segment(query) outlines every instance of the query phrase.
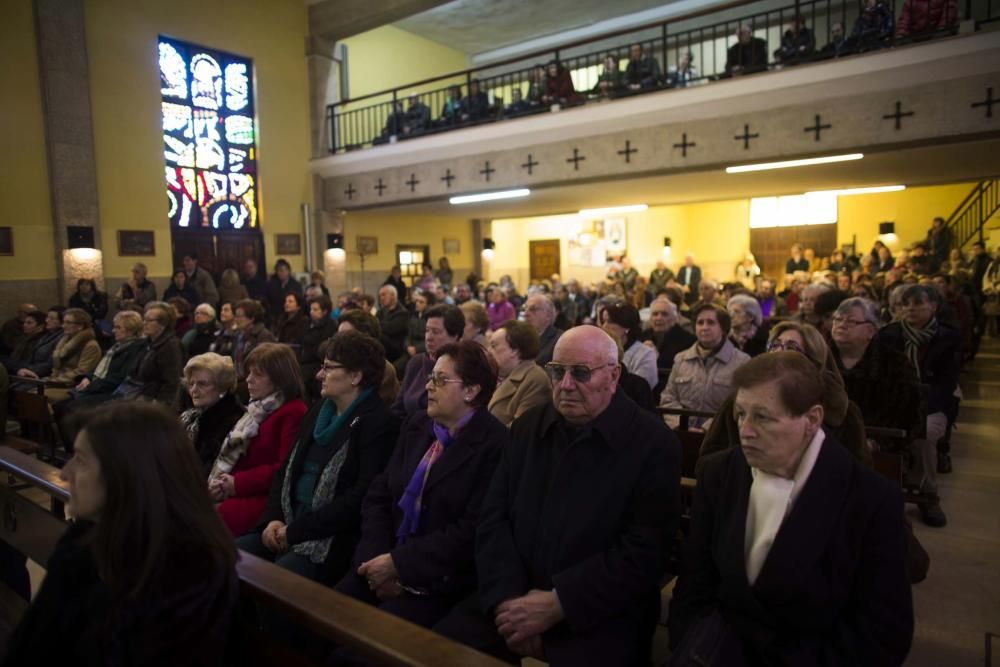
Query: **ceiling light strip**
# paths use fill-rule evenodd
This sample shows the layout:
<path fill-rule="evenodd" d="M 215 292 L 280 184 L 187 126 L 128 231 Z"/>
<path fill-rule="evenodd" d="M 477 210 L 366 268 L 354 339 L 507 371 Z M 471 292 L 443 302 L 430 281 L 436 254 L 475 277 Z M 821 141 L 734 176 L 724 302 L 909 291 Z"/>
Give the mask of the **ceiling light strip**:
<path fill-rule="evenodd" d="M 450 197 L 449 204 L 456 205 L 481 202 L 515 198 L 526 197 L 530 195 L 530 190 L 525 188 L 487 193 Z"/>
<path fill-rule="evenodd" d="M 808 166 L 841 162 L 863 159 L 864 155 L 859 153 L 840 155 L 785 161 L 726 167 L 726 173 L 730 174 Z"/>
<path fill-rule="evenodd" d="M 863 187 L 854 188 L 827 190 L 806 192 L 807 195 L 824 194 L 833 194 L 837 196 L 843 196 L 869 194 L 902 191 L 906 189 L 906 185 L 889 185 L 885 186 Z"/>

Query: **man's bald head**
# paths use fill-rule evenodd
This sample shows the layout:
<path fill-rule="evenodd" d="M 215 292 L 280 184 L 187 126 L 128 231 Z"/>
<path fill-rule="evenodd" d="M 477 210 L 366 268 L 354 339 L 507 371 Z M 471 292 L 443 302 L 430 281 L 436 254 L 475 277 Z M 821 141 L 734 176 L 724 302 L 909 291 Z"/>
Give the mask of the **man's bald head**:
<path fill-rule="evenodd" d="M 553 376 L 553 402 L 557 410 L 570 423 L 583 424 L 593 420 L 607 408 L 614 395 L 620 373 L 618 362 L 618 346 L 612 338 L 598 327 L 588 325 L 572 328 L 563 334 L 556 343 L 553 355 L 553 365 L 564 374 L 559 381 Z M 590 377 L 584 383 L 574 378 L 573 367 L 586 368 Z"/>

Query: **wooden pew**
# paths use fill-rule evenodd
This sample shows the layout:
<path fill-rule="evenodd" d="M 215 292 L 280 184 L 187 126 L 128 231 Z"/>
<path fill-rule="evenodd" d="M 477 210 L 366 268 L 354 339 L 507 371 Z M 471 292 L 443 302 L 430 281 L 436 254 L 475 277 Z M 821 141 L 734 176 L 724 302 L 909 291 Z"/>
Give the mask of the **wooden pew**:
<path fill-rule="evenodd" d="M 349 648 L 376 664 L 406 667 L 502 667 L 506 664 L 409 622 L 381 611 L 242 551 L 237 569 L 244 593 L 261 605 L 280 612 L 323 638 Z M 5 487 L 0 492 L 0 537 L 33 560 L 44 565 L 65 528 L 63 520 Z M 9 447 L 0 446 L 0 468 L 44 492 L 62 505 L 69 497 L 66 485 L 58 476 L 58 469 Z M 294 646 L 286 649 L 294 654 Z"/>

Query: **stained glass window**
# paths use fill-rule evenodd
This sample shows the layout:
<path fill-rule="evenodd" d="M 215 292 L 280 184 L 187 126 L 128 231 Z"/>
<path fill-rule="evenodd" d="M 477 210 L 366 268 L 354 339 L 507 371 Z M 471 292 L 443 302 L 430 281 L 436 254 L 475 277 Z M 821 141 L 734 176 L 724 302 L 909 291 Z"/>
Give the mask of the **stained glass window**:
<path fill-rule="evenodd" d="M 158 46 L 168 216 L 173 226 L 184 228 L 235 229 L 256 229 L 259 225 L 257 202 L 256 136 L 254 118 L 252 63 L 248 59 L 161 37 Z"/>

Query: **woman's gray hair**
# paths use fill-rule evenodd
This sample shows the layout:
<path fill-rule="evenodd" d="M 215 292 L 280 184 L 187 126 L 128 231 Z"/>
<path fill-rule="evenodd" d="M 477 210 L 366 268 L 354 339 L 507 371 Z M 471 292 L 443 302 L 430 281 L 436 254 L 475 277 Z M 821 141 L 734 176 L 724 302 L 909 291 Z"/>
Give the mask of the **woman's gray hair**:
<path fill-rule="evenodd" d="M 209 352 L 191 358 L 184 367 L 183 374 L 185 383 L 189 383 L 193 372 L 201 370 L 207 371 L 212 375 L 215 385 L 219 390 L 227 393 L 235 390 L 237 386 L 237 376 L 232 358 Z"/>
<path fill-rule="evenodd" d="M 134 311 L 121 311 L 113 317 L 113 322 L 121 325 L 124 329 L 129 339 L 136 339 L 142 336 L 143 322 L 143 316 Z"/>
<path fill-rule="evenodd" d="M 207 314 L 213 319 L 217 318 L 216 317 L 216 310 L 211 304 L 207 303 L 201 303 L 193 310 L 196 315 L 200 310 Z"/>
<path fill-rule="evenodd" d="M 735 294 L 727 301 L 727 311 L 731 310 L 734 306 L 739 306 L 751 316 L 753 320 L 754 326 L 759 327 L 761 326 L 763 319 L 762 311 L 759 302 L 754 298 L 745 294 Z"/>
<path fill-rule="evenodd" d="M 845 300 L 836 308 L 836 314 L 845 317 L 849 316 L 852 310 L 856 308 L 860 309 L 863 313 L 864 321 L 873 325 L 877 329 L 881 327 L 880 310 L 878 304 L 861 297 L 853 297 Z"/>

